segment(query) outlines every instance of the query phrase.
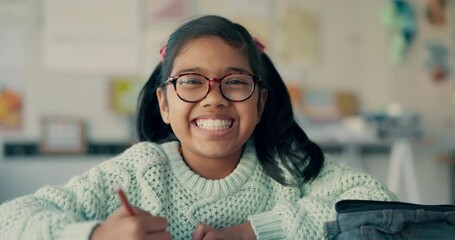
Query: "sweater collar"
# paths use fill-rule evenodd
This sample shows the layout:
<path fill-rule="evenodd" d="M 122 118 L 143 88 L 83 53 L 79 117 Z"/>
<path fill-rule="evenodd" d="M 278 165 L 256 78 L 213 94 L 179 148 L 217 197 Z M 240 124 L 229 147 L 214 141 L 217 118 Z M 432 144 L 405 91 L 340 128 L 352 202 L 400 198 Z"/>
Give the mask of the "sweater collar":
<path fill-rule="evenodd" d="M 196 192 L 197 194 L 209 196 L 219 196 L 226 195 L 239 190 L 248 180 L 248 178 L 252 176 L 254 170 L 257 164 L 257 159 L 253 140 L 246 143 L 240 160 L 237 166 L 232 173 L 223 179 L 215 180 L 207 179 L 192 171 L 185 163 L 178 150 L 180 143 L 178 142 L 171 142 L 163 145 L 163 148 L 168 157 L 171 170 L 174 176 L 179 182 L 183 186 L 190 191 Z"/>

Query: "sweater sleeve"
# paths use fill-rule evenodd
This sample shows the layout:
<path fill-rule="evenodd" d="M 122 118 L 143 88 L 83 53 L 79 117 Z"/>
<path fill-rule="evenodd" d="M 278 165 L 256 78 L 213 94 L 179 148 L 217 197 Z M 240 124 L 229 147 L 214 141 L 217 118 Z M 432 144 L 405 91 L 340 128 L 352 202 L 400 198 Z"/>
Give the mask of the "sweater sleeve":
<path fill-rule="evenodd" d="M 332 163 L 327 163 L 320 175 L 316 179 L 303 189 L 302 197 L 296 201 L 279 201 L 272 210 L 248 217 L 258 240 L 280 239 L 324 239 L 324 223 L 335 219 L 336 213 L 334 206 L 336 202 L 345 199 L 358 199 L 388 201 L 397 199 L 381 182 L 364 173 L 357 172 L 346 167 Z"/>
<path fill-rule="evenodd" d="M 116 205 L 111 203 L 116 203 L 115 194 L 106 194 L 107 191 L 113 191 L 111 182 L 117 180 L 119 176 L 130 177 L 126 170 L 122 171 L 113 163 L 108 161 L 82 175 L 72 178 L 64 187 L 55 187 L 47 186 L 40 189 L 34 194 L 15 199 L 0 205 L 0 239 L 13 239 L 22 240 L 44 239 L 48 240 L 61 239 L 65 239 L 69 240 L 76 239 L 89 239 L 92 229 L 104 219 L 115 209 Z"/>
<path fill-rule="evenodd" d="M 73 187 L 43 187 L 34 194 L 26 196 L 7 202 L 0 206 L 0 239 L 59 239 L 59 235 L 65 227 L 70 227 L 70 225 L 86 221 L 87 212 L 81 206 L 82 199 L 78 199 L 78 189 Z M 87 239 L 92 227 L 97 224 L 93 223 L 86 226 L 84 230 L 79 232 L 80 239 Z M 77 180 L 82 183 L 87 181 L 87 177 L 81 177 Z M 89 198 L 84 201 L 91 201 Z"/>

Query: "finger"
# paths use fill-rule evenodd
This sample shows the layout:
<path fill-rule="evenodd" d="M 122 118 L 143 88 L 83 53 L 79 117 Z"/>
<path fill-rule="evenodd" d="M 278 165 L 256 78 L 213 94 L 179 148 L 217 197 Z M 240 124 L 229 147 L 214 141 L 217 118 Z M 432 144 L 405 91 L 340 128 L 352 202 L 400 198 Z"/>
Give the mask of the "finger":
<path fill-rule="evenodd" d="M 192 235 L 192 240 L 202 240 L 205 234 L 204 229 L 204 228 L 203 224 L 198 224 L 195 229 Z"/>
<path fill-rule="evenodd" d="M 196 227 L 196 228 L 192 235 L 192 240 L 202 240 L 204 238 L 208 231 L 212 228 L 207 225 L 203 224 L 198 224 Z"/>
<path fill-rule="evenodd" d="M 144 227 L 148 233 L 150 233 L 166 231 L 166 230 L 168 226 L 169 225 L 167 220 L 163 217 L 159 217 L 147 216 L 144 215 L 144 217 L 142 217 L 144 225 Z"/>
<path fill-rule="evenodd" d="M 132 236 L 136 236 L 141 238 L 154 234 L 166 232 L 166 227 L 167 229 L 168 224 L 166 219 L 162 217 L 156 217 L 149 215 L 137 215 L 129 217 L 122 218 L 119 226 L 125 231 Z"/>
<path fill-rule="evenodd" d="M 111 217 L 117 218 L 129 216 L 129 214 L 126 208 L 122 205 L 120 207 L 111 214 Z"/>
<path fill-rule="evenodd" d="M 205 235 L 202 240 L 215 240 L 220 239 L 222 238 L 217 238 L 216 234 L 212 231 L 210 231 L 206 234 Z"/>

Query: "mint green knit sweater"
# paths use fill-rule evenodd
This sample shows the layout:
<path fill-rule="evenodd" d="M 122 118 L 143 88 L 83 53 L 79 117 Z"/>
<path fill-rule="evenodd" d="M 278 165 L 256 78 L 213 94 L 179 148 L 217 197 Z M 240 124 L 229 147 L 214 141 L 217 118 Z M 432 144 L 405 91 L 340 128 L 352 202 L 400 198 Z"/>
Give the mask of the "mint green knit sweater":
<path fill-rule="evenodd" d="M 258 239 L 323 239 L 323 223 L 335 219 L 334 203 L 342 199 L 361 199 L 394 200 L 393 196 L 381 183 L 365 173 L 361 173 L 331 161 L 326 161 L 320 175 L 312 182 L 298 188 L 284 187 L 266 175 L 257 161 L 253 144 L 248 143 L 237 167 L 229 176 L 221 180 L 209 180 L 201 177 L 190 170 L 183 161 L 178 151 L 179 142 L 171 142 L 160 145 L 144 142 L 133 146 L 122 154 L 103 163 L 84 174 L 71 179 L 65 187 L 43 187 L 34 194 L 22 197 L 0 205 L 0 240 L 65 239 L 88 239 L 93 228 L 104 220 L 119 207 L 120 203 L 113 188 L 113 183 L 121 183 L 132 204 L 153 214 L 165 217 L 169 223 L 168 230 L 174 239 L 190 239 L 196 225 L 202 223 L 218 228 L 222 228 L 250 221 Z"/>

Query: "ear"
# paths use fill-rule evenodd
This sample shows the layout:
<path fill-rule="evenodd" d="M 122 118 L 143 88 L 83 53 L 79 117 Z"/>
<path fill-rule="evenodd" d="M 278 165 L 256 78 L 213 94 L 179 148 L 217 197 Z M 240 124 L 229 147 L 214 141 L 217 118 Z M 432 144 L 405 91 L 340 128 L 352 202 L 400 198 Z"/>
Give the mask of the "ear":
<path fill-rule="evenodd" d="M 162 119 L 164 123 L 168 124 L 170 123 L 169 114 L 169 109 L 167 101 L 166 94 L 165 90 L 163 88 L 159 87 L 158 89 L 157 87 L 156 93 L 160 110 L 160 112 Z"/>
<path fill-rule="evenodd" d="M 258 109 L 257 123 L 259 123 L 263 112 L 265 108 L 266 100 L 267 102 L 268 93 L 266 89 L 261 89 L 259 96 Z"/>

